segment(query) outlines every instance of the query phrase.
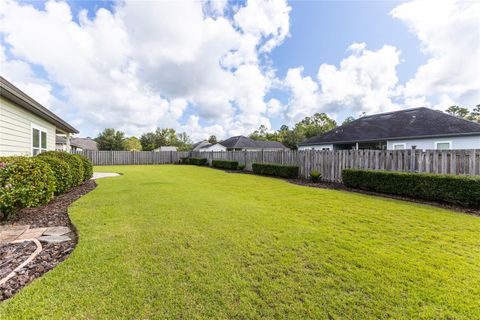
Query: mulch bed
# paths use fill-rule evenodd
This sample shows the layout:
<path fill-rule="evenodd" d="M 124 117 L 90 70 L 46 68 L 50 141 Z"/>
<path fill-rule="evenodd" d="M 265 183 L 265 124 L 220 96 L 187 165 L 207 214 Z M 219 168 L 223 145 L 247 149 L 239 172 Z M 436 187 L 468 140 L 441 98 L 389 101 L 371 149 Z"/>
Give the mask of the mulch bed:
<path fill-rule="evenodd" d="M 75 188 L 63 195 L 57 197 L 47 204 L 43 206 L 35 208 L 27 208 L 20 210 L 11 220 L 0 223 L 1 224 L 30 225 L 30 228 L 58 226 L 66 226 L 75 231 L 75 229 L 70 220 L 67 211 L 70 204 L 96 187 L 94 180 L 89 180 L 82 185 Z M 75 232 L 73 231 L 67 235 L 73 240 L 60 243 L 42 243 L 43 250 L 37 257 L 4 284 L 0 288 L 0 301 L 5 300 L 9 298 L 30 282 L 46 273 L 68 257 L 76 245 L 77 239 Z M 8 274 L 29 257 L 36 247 L 33 242 L 25 242 L 21 243 L 9 244 L 0 245 L 0 279 Z"/>

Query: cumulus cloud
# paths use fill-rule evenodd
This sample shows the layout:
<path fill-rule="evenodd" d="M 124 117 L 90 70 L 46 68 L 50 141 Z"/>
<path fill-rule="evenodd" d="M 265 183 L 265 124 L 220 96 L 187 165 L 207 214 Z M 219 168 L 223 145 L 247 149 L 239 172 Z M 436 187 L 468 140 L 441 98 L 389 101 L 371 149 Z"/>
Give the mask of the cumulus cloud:
<path fill-rule="evenodd" d="M 284 84 L 291 92 L 291 98 L 288 105 L 289 116 L 293 121 L 297 121 L 316 112 L 330 112 L 334 114 L 339 112 L 346 111 L 354 114 L 363 111 L 371 113 L 389 110 L 398 107 L 392 102 L 392 98 L 395 94 L 395 87 L 398 82 L 396 68 L 400 62 L 400 51 L 394 47 L 386 45 L 376 51 L 367 50 L 365 43 L 353 43 L 348 49 L 350 55 L 341 61 L 339 67 L 328 64 L 322 64 L 319 68 L 316 79 L 302 76 L 303 68 L 297 68 L 289 69 Z"/>
<path fill-rule="evenodd" d="M 113 12 L 103 9 L 97 10 L 91 19 L 84 10 L 75 18 L 68 3 L 51 1 L 47 2 L 43 11 L 12 0 L 0 3 L 0 31 L 9 47 L 9 56 L 23 62 L 24 69 L 34 65 L 41 66 L 48 75 L 48 79 L 59 88 L 64 101 L 55 103 L 55 107 L 62 109 L 61 115 L 80 126 L 97 129 L 101 127 L 112 126 L 134 134 L 160 126 L 171 126 L 181 130 L 185 125 L 181 120 L 186 110 L 191 110 L 190 125 L 220 130 L 224 135 L 232 131 L 245 133 L 268 120 L 265 116 L 267 110 L 265 96 L 270 88 L 272 73 L 269 68 L 261 65 L 258 57 L 282 42 L 288 34 L 288 5 L 282 0 L 264 2 L 250 1 L 237 10 L 234 17 L 229 18 L 225 15 L 226 1 L 188 1 L 118 2 Z M 26 76 L 17 76 L 17 82 L 25 82 L 24 88 L 33 86 L 34 81 Z M 258 14 L 257 18 L 245 16 L 253 10 Z M 256 18 L 260 28 L 254 28 Z"/>
<path fill-rule="evenodd" d="M 426 96 L 438 102 L 437 107 L 443 108 L 446 102 L 472 106 L 480 102 L 480 79 L 478 75 L 480 68 L 480 29 L 479 25 L 480 9 L 480 1 L 421 1 L 417 0 L 401 4 L 391 11 L 391 16 L 404 22 L 411 32 L 415 34 L 420 42 L 423 53 L 428 57 L 428 61 L 423 65 L 419 67 L 414 77 L 407 81 L 403 89 L 403 93 L 406 98 L 412 98 Z"/>

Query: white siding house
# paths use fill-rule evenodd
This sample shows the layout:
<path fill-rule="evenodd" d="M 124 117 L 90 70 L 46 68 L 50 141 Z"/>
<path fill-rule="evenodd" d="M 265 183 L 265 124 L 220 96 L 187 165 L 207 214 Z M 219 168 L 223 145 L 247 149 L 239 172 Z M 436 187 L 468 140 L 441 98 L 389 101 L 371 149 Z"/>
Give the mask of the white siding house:
<path fill-rule="evenodd" d="M 221 151 L 227 151 L 227 148 L 219 143 L 215 143 L 217 144 L 213 144 L 199 148 L 198 151 L 203 152 Z"/>
<path fill-rule="evenodd" d="M 27 156 L 35 155 L 44 151 L 53 151 L 56 147 L 55 139 L 57 134 L 69 135 L 78 131 L 49 111 L 10 83 L 2 77 L 0 79 L 0 156 L 26 155 Z"/>
<path fill-rule="evenodd" d="M 409 109 L 386 113 L 366 116 L 336 128 L 321 135 L 310 138 L 298 145 L 298 150 L 334 150 L 357 149 L 384 149 L 393 150 L 416 149 L 423 150 L 480 149 L 480 123 L 463 119 L 435 110 L 421 108 Z"/>

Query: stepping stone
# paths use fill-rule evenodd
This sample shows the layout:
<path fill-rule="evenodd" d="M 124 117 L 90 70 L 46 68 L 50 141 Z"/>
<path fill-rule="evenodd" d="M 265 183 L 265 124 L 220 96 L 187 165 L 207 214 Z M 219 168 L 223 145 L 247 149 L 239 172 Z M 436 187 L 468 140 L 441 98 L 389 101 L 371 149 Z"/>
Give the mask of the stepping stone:
<path fill-rule="evenodd" d="M 8 235 L 1 233 L 0 236 L 0 244 L 6 244 L 11 242 L 18 238 L 18 235 Z"/>
<path fill-rule="evenodd" d="M 31 228 L 33 229 L 28 229 L 21 235 L 16 239 L 18 240 L 23 240 L 37 238 L 41 237 L 48 228 Z"/>
<path fill-rule="evenodd" d="M 72 231 L 67 227 L 63 226 L 58 226 L 56 227 L 49 227 L 45 232 L 44 230 L 43 235 L 50 236 L 60 236 L 68 233 Z"/>
<path fill-rule="evenodd" d="M 71 240 L 68 236 L 64 236 L 62 235 L 60 236 L 43 236 L 38 238 L 39 241 L 50 243 L 60 243 L 65 241 L 69 241 Z"/>

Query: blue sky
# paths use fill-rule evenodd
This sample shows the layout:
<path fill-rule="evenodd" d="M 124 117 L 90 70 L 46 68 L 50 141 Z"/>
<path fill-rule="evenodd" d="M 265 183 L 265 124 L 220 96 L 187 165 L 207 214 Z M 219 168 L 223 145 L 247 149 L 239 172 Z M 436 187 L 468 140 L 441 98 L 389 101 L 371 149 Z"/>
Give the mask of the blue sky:
<path fill-rule="evenodd" d="M 222 138 L 235 134 L 247 134 L 261 124 L 276 130 L 284 123 L 291 125 L 297 121 L 316 112 L 325 112 L 341 122 L 345 117 L 420 106 L 442 109 L 451 104 L 459 104 L 470 107 L 480 102 L 480 84 L 474 70 L 480 66 L 479 22 L 480 12 L 478 3 L 459 1 L 295 1 L 275 0 L 179 2 L 155 1 L 144 2 L 82 1 L 21 1 L 9 0 L 0 5 L 0 70 L 2 75 L 80 129 L 82 135 L 94 136 L 105 127 L 113 127 L 137 135 L 157 127 L 170 127 L 189 133 L 195 140 L 214 134 Z M 457 64 L 459 60 L 472 67 L 459 71 Z"/>

